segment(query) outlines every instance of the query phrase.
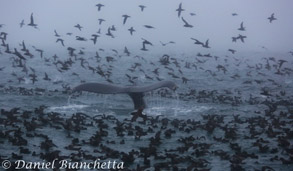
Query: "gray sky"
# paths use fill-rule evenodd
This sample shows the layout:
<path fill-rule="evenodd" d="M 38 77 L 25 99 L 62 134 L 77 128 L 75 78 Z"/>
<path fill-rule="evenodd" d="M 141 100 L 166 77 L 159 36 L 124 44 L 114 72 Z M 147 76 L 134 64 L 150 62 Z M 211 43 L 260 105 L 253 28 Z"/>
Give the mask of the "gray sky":
<path fill-rule="evenodd" d="M 73 0 L 27 0 L 23 1 L 15 0 L 0 0 L 0 24 L 6 24 L 0 30 L 9 33 L 7 43 L 16 45 L 24 40 L 29 44 L 44 48 L 62 48 L 60 44 L 55 43 L 54 30 L 56 29 L 65 41 L 66 46 L 86 47 L 94 50 L 100 48 L 114 48 L 123 49 L 126 45 L 131 52 L 131 49 L 137 50 L 142 47 L 141 38 L 145 38 L 154 44 L 154 47 L 148 47 L 150 50 L 155 49 L 162 49 L 168 51 L 184 52 L 185 51 L 204 52 L 208 50 L 193 44 L 191 37 L 195 38 L 201 41 L 209 40 L 211 48 L 208 51 L 226 51 L 230 48 L 240 51 L 264 51 L 260 46 L 264 46 L 272 52 L 287 52 L 293 49 L 293 24 L 292 20 L 293 14 L 293 0 L 191 0 L 180 1 L 174 0 L 125 0 L 121 1 L 115 0 L 97 0 L 93 1 Z M 75 36 L 83 36 L 90 40 L 91 34 L 96 33 L 100 27 L 102 34 L 95 46 L 91 41 L 83 42 L 75 41 Z M 38 24 L 39 30 L 26 26 L 20 28 L 19 23 L 24 19 L 28 25 L 32 11 L 34 15 L 35 24 Z M 181 2 L 183 8 L 182 17 L 195 27 L 187 28 L 183 27 L 183 22 L 177 15 L 176 10 Z M 231 36 L 238 36 L 238 33 L 247 36 L 244 43 L 238 42 L 233 44 Z M 115 39 L 105 35 L 108 27 L 114 25 L 117 29 L 114 33 Z M 166 42 L 171 41 L 175 41 L 176 45 L 170 45 L 166 47 L 162 47 L 159 41 Z M 274 12 L 277 20 L 270 24 L 267 18 Z M 247 31 L 243 32 L 237 30 L 242 22 L 243 21 Z M 124 26 L 123 21 L 122 15 L 126 14 L 131 16 Z M 99 3 L 106 5 L 99 12 L 95 5 Z M 133 36 L 130 35 L 128 29 L 133 26 L 136 31 Z M 79 23 L 83 28 L 82 32 L 73 26 Z M 142 13 L 137 5 L 143 5 L 147 6 Z M 97 24 L 100 17 L 106 20 L 102 25 Z M 155 27 L 155 29 L 146 29 L 142 25 L 150 25 Z M 72 32 L 73 36 L 67 36 L 66 32 Z M 239 15 L 234 17 L 231 14 L 235 12 Z M 189 15 L 191 12 L 197 14 L 194 16 Z"/>

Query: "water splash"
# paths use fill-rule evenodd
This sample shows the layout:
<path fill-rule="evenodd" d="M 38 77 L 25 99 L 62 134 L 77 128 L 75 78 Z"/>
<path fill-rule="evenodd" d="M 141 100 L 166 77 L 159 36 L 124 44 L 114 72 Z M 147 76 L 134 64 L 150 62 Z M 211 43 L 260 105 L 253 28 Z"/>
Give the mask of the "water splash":
<path fill-rule="evenodd" d="M 176 103 L 174 111 L 175 109 L 174 114 L 176 117 L 178 115 L 179 103 L 179 96 L 177 92 L 175 90 L 175 93 Z"/>
<path fill-rule="evenodd" d="M 71 102 L 72 95 L 69 95 L 67 102 L 68 106 L 69 104 L 70 106 Z"/>
<path fill-rule="evenodd" d="M 87 107 L 89 107 L 89 105 L 85 105 L 71 104 L 67 104 L 69 105 L 61 106 L 53 106 L 48 108 L 48 111 L 51 112 L 63 112 L 61 113 L 75 112 L 81 110 L 82 110 Z"/>

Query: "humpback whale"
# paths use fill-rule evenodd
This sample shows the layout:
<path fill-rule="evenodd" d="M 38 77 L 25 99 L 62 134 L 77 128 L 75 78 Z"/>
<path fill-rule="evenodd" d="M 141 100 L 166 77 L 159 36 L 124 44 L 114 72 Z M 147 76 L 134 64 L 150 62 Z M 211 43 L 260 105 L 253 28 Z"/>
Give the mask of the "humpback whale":
<path fill-rule="evenodd" d="M 177 87 L 175 83 L 171 81 L 161 81 L 151 85 L 143 86 L 118 86 L 109 84 L 95 83 L 87 83 L 81 84 L 73 88 L 72 93 L 84 91 L 96 93 L 105 94 L 123 94 L 121 93 L 127 94 L 130 96 L 134 104 L 134 109 L 141 110 L 143 110 L 146 106 L 145 102 L 143 98 L 144 97 L 144 93 L 150 91 L 161 88 L 166 87 L 174 91 L 175 91 Z"/>

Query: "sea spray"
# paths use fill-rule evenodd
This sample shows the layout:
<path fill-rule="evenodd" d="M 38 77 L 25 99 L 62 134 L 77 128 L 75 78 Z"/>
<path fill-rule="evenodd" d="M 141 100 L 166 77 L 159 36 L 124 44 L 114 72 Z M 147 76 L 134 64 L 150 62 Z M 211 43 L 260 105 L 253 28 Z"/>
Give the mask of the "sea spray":
<path fill-rule="evenodd" d="M 67 102 L 68 106 L 69 104 L 70 106 L 71 102 L 72 95 L 69 95 Z"/>
<path fill-rule="evenodd" d="M 177 92 L 175 90 L 174 94 L 175 92 L 175 97 L 176 101 L 174 102 L 176 102 L 174 110 L 174 115 L 177 116 L 178 115 L 179 101 L 179 96 Z"/>

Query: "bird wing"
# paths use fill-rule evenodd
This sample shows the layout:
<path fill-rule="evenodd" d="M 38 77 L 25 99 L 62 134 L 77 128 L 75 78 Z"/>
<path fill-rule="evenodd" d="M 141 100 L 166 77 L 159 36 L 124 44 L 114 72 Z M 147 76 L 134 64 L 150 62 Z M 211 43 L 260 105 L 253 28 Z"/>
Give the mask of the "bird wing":
<path fill-rule="evenodd" d="M 181 17 L 182 21 L 187 25 L 189 24 L 186 22 L 186 19 L 185 21 L 183 17 Z"/>
<path fill-rule="evenodd" d="M 30 21 L 31 19 L 31 24 L 33 24 L 34 23 L 33 14 L 32 12 L 31 16 Z"/>

